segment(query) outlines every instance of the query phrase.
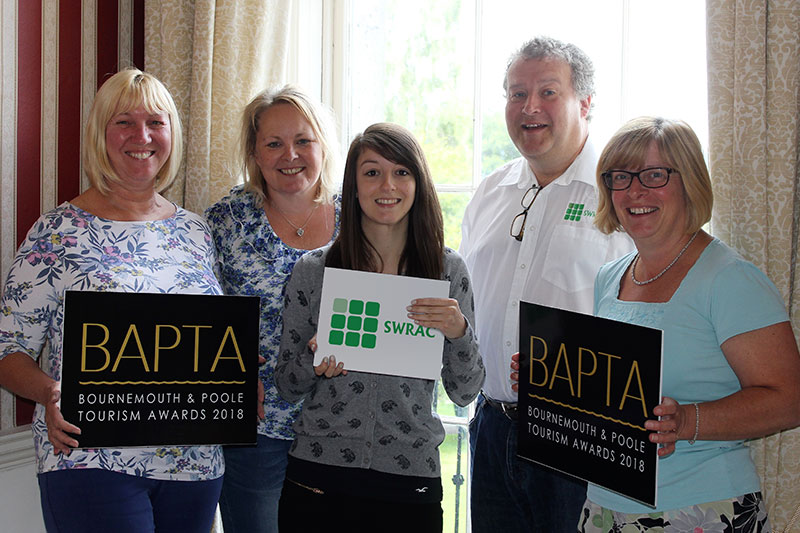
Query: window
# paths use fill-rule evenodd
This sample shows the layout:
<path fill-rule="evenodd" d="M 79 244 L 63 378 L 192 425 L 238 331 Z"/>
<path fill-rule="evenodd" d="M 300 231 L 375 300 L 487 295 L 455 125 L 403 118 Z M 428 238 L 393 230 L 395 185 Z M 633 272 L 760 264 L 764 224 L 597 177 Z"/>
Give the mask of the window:
<path fill-rule="evenodd" d="M 502 83 L 508 58 L 526 40 L 537 35 L 549 35 L 578 45 L 593 59 L 597 75 L 591 134 L 599 149 L 625 120 L 645 114 L 685 119 L 695 130 L 705 146 L 707 137 L 707 114 L 704 3 L 687 0 L 653 2 L 646 0 L 616 0 L 602 3 L 589 0 L 563 0 L 559 3 L 468 0 L 386 0 L 378 2 L 347 0 L 334 3 L 331 18 L 341 25 L 333 28 L 333 48 L 337 50 L 327 71 L 333 74 L 321 83 L 336 83 L 328 93 L 336 96 L 332 102 L 340 121 L 342 144 L 346 147 L 353 135 L 376 121 L 394 121 L 411 129 L 422 144 L 436 180 L 445 216 L 446 243 L 456 249 L 460 241 L 461 212 L 480 180 L 503 163 L 520 156 L 507 136 L 504 115 L 505 100 Z"/>
<path fill-rule="evenodd" d="M 520 156 L 507 136 L 504 115 L 505 100 L 502 83 L 508 58 L 525 41 L 537 35 L 548 35 L 580 46 L 593 60 L 596 72 L 596 90 L 590 133 L 599 149 L 625 120 L 641 115 L 658 115 L 685 120 L 694 128 L 705 147 L 708 138 L 705 42 L 705 3 L 694 0 L 655 2 L 648 0 L 562 0 L 558 2 L 503 0 L 381 0 L 325 0 L 319 4 L 304 0 L 302 9 L 320 12 L 321 17 L 300 17 L 305 29 L 297 39 L 317 39 L 322 55 L 309 61 L 297 56 L 296 79 L 334 108 L 340 124 L 340 138 L 345 152 L 353 135 L 377 121 L 394 121 L 411 129 L 422 144 L 437 185 L 444 214 L 446 245 L 456 249 L 460 242 L 460 225 L 464 208 L 481 179 L 503 163 Z M 441 449 L 444 489 L 445 531 L 468 531 L 468 410 L 453 406 L 440 386 L 436 405 L 449 434 Z M 306 44 L 296 48 L 315 48 Z"/>

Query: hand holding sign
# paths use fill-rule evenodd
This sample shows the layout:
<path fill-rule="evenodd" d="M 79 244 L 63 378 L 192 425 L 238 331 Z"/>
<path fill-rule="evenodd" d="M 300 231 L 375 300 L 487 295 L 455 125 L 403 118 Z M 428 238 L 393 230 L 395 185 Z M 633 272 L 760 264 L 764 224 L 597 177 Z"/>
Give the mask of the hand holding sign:
<path fill-rule="evenodd" d="M 49 440 L 53 446 L 55 454 L 63 453 L 69 455 L 72 448 L 78 447 L 79 443 L 71 434 L 81 435 L 81 431 L 78 427 L 66 421 L 63 416 L 60 409 L 59 404 L 61 393 L 58 382 L 53 381 L 49 391 L 50 399 L 45 405 L 45 421 L 47 425 Z"/>
<path fill-rule="evenodd" d="M 669 455 L 675 451 L 675 443 L 678 439 L 679 434 L 686 424 L 686 418 L 684 409 L 687 407 L 691 408 L 691 404 L 684 406 L 679 405 L 673 398 L 663 396 L 661 404 L 653 408 L 653 414 L 659 416 L 659 420 L 649 420 L 645 422 L 645 428 L 654 432 L 649 435 L 650 442 L 661 444 L 658 451 L 659 457 L 664 457 Z"/>
<path fill-rule="evenodd" d="M 323 376 L 329 378 L 347 374 L 347 370 L 344 369 L 344 363 L 339 362 L 337 366 L 335 355 L 329 358 L 324 356 L 319 365 L 314 366 L 314 371 L 317 376 Z M 317 348 L 316 335 L 308 342 L 308 348 L 312 353 L 316 353 Z"/>
<path fill-rule="evenodd" d="M 457 300 L 450 298 L 419 298 L 413 300 L 407 308 L 408 316 L 416 325 L 426 327 L 435 328 L 442 332 L 446 337 L 453 339 L 462 337 L 466 332 L 466 320 L 462 314 Z"/>
<path fill-rule="evenodd" d="M 318 376 L 323 376 L 330 378 L 340 375 L 346 375 L 347 371 L 344 369 L 344 365 L 341 361 L 337 364 L 335 356 L 328 357 L 324 357 L 319 365 L 314 367 L 315 374 Z"/>
<path fill-rule="evenodd" d="M 513 354 L 511 358 L 510 368 L 512 370 L 510 374 L 511 387 L 514 392 L 518 392 L 519 386 L 519 351 L 518 353 Z"/>

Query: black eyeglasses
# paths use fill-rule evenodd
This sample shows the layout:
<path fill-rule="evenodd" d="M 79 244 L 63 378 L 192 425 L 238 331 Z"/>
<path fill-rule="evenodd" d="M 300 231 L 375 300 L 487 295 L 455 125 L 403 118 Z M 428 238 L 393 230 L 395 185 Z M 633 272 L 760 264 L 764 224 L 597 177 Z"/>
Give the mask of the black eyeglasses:
<path fill-rule="evenodd" d="M 521 201 L 523 211 L 516 215 L 512 221 L 510 232 L 510 235 L 518 241 L 523 241 L 524 230 L 528 212 L 531 206 L 543 187 L 534 184 L 526 191 Z"/>
<path fill-rule="evenodd" d="M 614 169 L 603 172 L 601 176 L 606 187 L 611 190 L 623 190 L 627 189 L 631 186 L 634 177 L 638 178 L 643 187 L 650 188 L 660 188 L 666 186 L 669 180 L 671 174 L 677 172 L 675 169 L 664 167 L 649 167 L 636 172 Z"/>

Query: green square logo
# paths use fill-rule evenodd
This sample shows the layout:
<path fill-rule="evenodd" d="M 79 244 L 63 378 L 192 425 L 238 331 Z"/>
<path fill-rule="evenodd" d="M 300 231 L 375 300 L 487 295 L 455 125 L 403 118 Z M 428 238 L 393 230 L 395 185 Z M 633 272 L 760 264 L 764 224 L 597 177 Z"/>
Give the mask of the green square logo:
<path fill-rule="evenodd" d="M 346 316 L 342 314 L 333 314 L 331 317 L 331 323 L 330 325 L 332 329 L 344 329 L 346 322 Z"/>
<path fill-rule="evenodd" d="M 360 342 L 360 334 L 358 333 L 348 331 L 345 336 L 345 345 L 351 347 L 358 347 Z"/>
<path fill-rule="evenodd" d="M 584 208 L 584 204 L 573 203 L 569 203 L 565 213 L 564 220 L 575 221 L 580 221 Z"/>
<path fill-rule="evenodd" d="M 343 344 L 344 340 L 344 332 L 339 330 L 330 330 L 329 339 L 329 344 L 339 346 Z"/>
<path fill-rule="evenodd" d="M 350 301 L 349 308 L 349 313 L 352 315 L 362 315 L 364 308 L 364 302 L 360 300 L 354 300 L 356 299 Z"/>
<path fill-rule="evenodd" d="M 377 332 L 379 324 L 378 316 L 380 311 L 380 306 L 379 302 L 364 301 L 355 299 L 349 300 L 342 298 L 334 298 L 333 303 L 333 312 L 331 316 L 329 341 L 331 345 L 368 348 L 372 349 L 376 347 L 377 341 Z"/>
<path fill-rule="evenodd" d="M 367 348 L 371 349 L 376 347 L 376 336 L 372 334 L 363 334 L 362 337 L 361 345 L 363 348 Z"/>
<path fill-rule="evenodd" d="M 347 329 L 351 331 L 360 331 L 362 326 L 362 319 L 360 316 L 350 315 L 347 320 Z"/>
<path fill-rule="evenodd" d="M 378 326 L 378 320 L 375 318 L 365 318 L 363 322 L 363 330 L 366 332 L 373 333 L 377 332 Z"/>

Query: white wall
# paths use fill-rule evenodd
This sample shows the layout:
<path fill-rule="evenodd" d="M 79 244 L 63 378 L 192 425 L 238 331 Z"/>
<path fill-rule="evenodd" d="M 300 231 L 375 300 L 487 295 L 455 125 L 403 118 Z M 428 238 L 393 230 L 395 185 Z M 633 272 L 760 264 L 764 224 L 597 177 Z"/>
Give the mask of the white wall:
<path fill-rule="evenodd" d="M 45 533 L 41 511 L 39 491 L 35 471 L 34 449 L 30 430 L 28 426 L 16 429 L 14 433 L 0 432 L 0 489 L 2 493 L 0 500 L 0 531 L 16 533 Z"/>

